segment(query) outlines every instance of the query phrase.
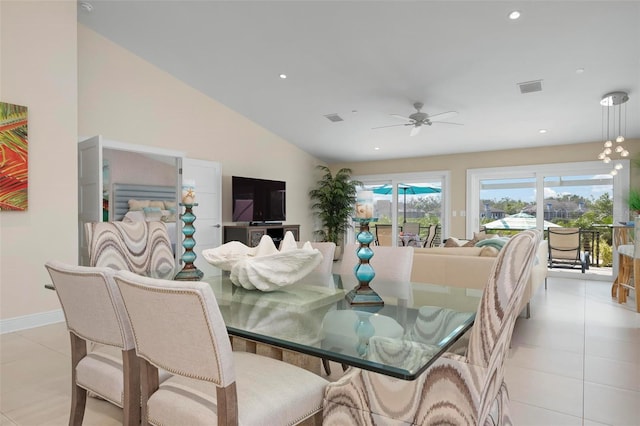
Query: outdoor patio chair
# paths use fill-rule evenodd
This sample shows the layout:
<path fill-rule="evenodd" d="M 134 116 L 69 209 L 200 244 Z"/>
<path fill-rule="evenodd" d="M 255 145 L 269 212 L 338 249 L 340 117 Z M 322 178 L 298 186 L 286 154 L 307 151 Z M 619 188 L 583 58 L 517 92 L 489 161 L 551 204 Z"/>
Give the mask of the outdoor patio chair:
<path fill-rule="evenodd" d="M 420 224 L 416 222 L 405 222 L 402 227 L 402 231 L 406 238 L 402 240 L 403 245 L 412 246 L 419 246 L 420 240 Z"/>
<path fill-rule="evenodd" d="M 388 225 L 382 224 L 377 224 L 375 227 L 376 245 L 383 246 L 392 246 L 392 229 L 391 225 L 387 224 Z"/>
<path fill-rule="evenodd" d="M 548 262 L 549 268 L 558 267 L 571 268 L 580 267 L 583 274 L 589 266 L 589 253 L 581 251 L 581 230 L 578 228 L 557 228 L 553 227 L 548 229 L 548 236 L 549 258 Z"/>
<path fill-rule="evenodd" d="M 423 247 L 427 248 L 429 247 L 433 247 L 436 235 L 437 235 L 438 226 L 437 224 L 433 224 L 428 227 L 428 231 L 424 241 L 423 243 Z"/>

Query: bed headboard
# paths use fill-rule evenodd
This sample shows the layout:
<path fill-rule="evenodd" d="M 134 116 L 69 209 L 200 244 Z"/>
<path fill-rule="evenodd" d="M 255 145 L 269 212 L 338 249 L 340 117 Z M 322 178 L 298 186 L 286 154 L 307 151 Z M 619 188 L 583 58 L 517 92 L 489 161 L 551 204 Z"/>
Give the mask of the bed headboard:
<path fill-rule="evenodd" d="M 128 201 L 131 199 L 160 201 L 169 200 L 178 200 L 176 187 L 133 184 L 114 183 L 113 186 L 113 199 L 111 205 L 113 209 L 113 221 L 121 221 L 129 209 Z"/>

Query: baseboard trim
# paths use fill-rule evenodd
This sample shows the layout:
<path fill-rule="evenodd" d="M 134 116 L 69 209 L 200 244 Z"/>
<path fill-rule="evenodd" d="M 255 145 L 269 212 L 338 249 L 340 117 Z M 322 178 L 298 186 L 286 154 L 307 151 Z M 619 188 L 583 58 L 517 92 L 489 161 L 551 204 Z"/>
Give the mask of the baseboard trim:
<path fill-rule="evenodd" d="M 0 320 L 0 334 L 3 334 L 33 328 L 65 321 L 64 315 L 62 309 L 27 315 Z"/>

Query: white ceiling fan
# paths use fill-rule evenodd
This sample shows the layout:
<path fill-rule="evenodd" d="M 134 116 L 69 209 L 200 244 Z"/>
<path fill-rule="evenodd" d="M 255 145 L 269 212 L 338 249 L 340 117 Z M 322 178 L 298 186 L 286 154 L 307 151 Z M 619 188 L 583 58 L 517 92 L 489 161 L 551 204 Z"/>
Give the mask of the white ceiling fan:
<path fill-rule="evenodd" d="M 412 126 L 410 136 L 413 136 L 419 133 L 423 125 L 431 126 L 433 123 L 437 123 L 457 125 L 462 125 L 464 124 L 442 121 L 457 115 L 457 111 L 449 111 L 431 115 L 429 115 L 421 111 L 423 104 L 422 102 L 416 102 L 412 105 L 418 111 L 407 117 L 395 114 L 390 115 L 405 122 L 404 124 L 375 127 L 373 129 L 401 126 Z"/>

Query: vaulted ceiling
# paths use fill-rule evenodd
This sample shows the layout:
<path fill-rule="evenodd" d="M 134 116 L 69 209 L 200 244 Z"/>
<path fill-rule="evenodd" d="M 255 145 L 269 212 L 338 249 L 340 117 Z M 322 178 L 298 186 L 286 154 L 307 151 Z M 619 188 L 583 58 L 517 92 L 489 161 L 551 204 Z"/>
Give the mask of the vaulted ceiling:
<path fill-rule="evenodd" d="M 328 162 L 359 161 L 602 141 L 601 97 L 608 92 L 625 90 L 631 99 L 626 103 L 626 138 L 640 139 L 640 2 L 634 1 L 245 1 L 141 1 L 87 0 L 93 11 L 89 12 L 80 4 L 78 21 L 304 150 Z M 413 136 L 401 120 L 391 114 L 407 117 L 414 112 L 413 102 L 424 102 L 422 112 L 431 115 L 454 110 L 457 114 L 445 121 L 463 124 L 434 123 Z M 543 90 L 523 94 L 518 83 L 539 81 Z M 522 14 L 516 21 L 507 16 L 515 9 Z M 333 121 L 325 116 L 335 114 L 343 121 Z"/>

